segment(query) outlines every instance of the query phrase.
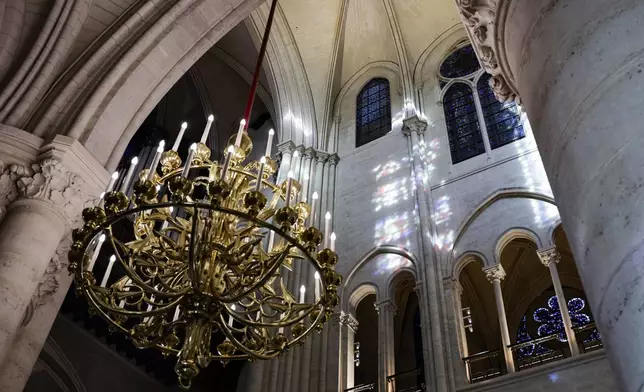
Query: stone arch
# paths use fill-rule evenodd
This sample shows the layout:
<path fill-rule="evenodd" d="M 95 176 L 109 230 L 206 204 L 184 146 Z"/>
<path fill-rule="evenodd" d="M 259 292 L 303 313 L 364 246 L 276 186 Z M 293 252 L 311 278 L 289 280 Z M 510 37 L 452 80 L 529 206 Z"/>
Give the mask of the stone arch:
<path fill-rule="evenodd" d="M 530 241 L 534 243 L 538 249 L 543 247 L 543 242 L 539 236 L 533 231 L 529 229 L 525 228 L 510 228 L 504 233 L 500 236 L 496 243 L 494 257 L 495 255 L 495 263 L 500 265 L 501 254 L 506 246 L 511 242 L 517 239 L 522 239 Z"/>
<path fill-rule="evenodd" d="M 41 371 L 45 373 L 65 392 L 87 392 L 76 370 L 63 351 L 50 335 L 45 342 L 35 367 L 34 372 Z"/>
<path fill-rule="evenodd" d="M 318 130 L 316 114 L 311 87 L 297 43 L 281 6 L 278 4 L 264 67 L 269 79 L 270 88 L 275 104 L 275 121 L 279 131 L 279 140 L 283 142 L 290 140 L 296 144 L 308 147 L 322 148 Z M 266 3 L 253 12 L 245 22 L 258 48 L 260 44 L 270 6 Z"/>
<path fill-rule="evenodd" d="M 423 51 L 414 68 L 414 85 L 424 87 L 425 83 L 432 86 L 438 86 L 437 72 L 436 71 L 444 59 L 459 45 L 469 39 L 466 31 L 461 23 L 457 23 L 451 27 L 439 36 Z"/>
<path fill-rule="evenodd" d="M 455 232 L 454 240 L 449 251 L 449 256 L 447 259 L 447 265 L 445 265 L 445 272 L 452 271 L 455 261 L 459 259 L 464 252 L 458 251 L 459 244 L 470 227 L 477 219 L 484 212 L 493 205 L 498 202 L 505 199 L 523 199 L 540 201 L 556 207 L 556 203 L 551 196 L 535 192 L 531 190 L 522 188 L 503 188 L 494 192 L 485 199 L 467 215 Z M 489 266 L 495 262 L 493 253 L 484 259 Z M 495 244 L 497 242 L 495 237 Z"/>
<path fill-rule="evenodd" d="M 371 277 L 358 280 L 359 272 L 367 267 L 371 261 L 380 255 L 395 255 L 408 261 L 411 266 L 404 266 L 397 271 L 408 271 L 416 276 L 418 261 L 414 255 L 405 249 L 396 246 L 388 245 L 382 245 L 372 249 L 360 258 L 360 259 L 345 277 L 342 287 L 341 296 L 341 308 L 347 312 L 349 309 L 350 299 L 354 292 L 360 287 L 366 284 L 376 289 L 377 297 L 380 301 L 388 297 L 388 289 L 392 278 L 396 273 L 393 272 L 383 277 Z"/>
<path fill-rule="evenodd" d="M 333 109 L 333 116 L 337 124 L 342 124 L 333 128 L 329 138 L 329 146 L 334 146 L 341 157 L 355 149 L 355 132 L 356 98 L 364 86 L 371 80 L 375 78 L 384 78 L 389 81 L 392 119 L 392 129 L 402 128 L 403 112 L 402 82 L 401 71 L 398 64 L 390 61 L 376 61 L 365 66 L 357 72 L 342 86 L 335 99 Z"/>
<path fill-rule="evenodd" d="M 355 311 L 359 303 L 365 298 L 369 295 L 376 295 L 376 301 L 380 300 L 378 289 L 374 283 L 368 282 L 369 283 L 364 283 L 355 288 L 348 297 L 348 301 L 346 310 L 355 317 Z"/>
<path fill-rule="evenodd" d="M 482 268 L 489 264 L 485 255 L 479 252 L 475 251 L 467 251 L 457 260 L 453 267 L 451 275 L 452 279 L 458 280 L 463 270 L 468 264 L 473 263 L 479 263 Z"/>

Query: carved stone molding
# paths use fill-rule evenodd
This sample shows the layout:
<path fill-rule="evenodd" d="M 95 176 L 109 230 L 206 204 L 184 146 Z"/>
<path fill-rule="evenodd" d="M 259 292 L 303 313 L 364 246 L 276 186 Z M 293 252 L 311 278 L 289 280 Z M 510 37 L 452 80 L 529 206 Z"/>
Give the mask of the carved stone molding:
<path fill-rule="evenodd" d="M 425 131 L 428 125 L 427 122 L 421 119 L 417 116 L 413 116 L 403 120 L 403 126 L 402 131 L 406 136 L 410 136 L 412 131 L 420 135 L 422 135 Z"/>
<path fill-rule="evenodd" d="M 61 287 L 60 278 L 60 273 L 66 273 L 68 265 L 67 254 L 71 245 L 71 236 L 67 235 L 60 243 L 54 255 L 50 261 L 44 274 L 27 308 L 22 322 L 22 326 L 28 325 L 34 314 L 39 308 L 48 303 Z M 67 290 L 67 286 L 62 289 Z"/>
<path fill-rule="evenodd" d="M 46 159 L 38 163 L 32 164 L 30 170 L 16 180 L 16 185 L 21 198 L 26 199 L 37 199 L 53 203 L 67 219 L 69 224 L 74 224 L 80 217 L 82 210 L 93 197 L 85 194 L 85 182 L 82 178 L 68 170 L 63 163 L 55 159 Z"/>
<path fill-rule="evenodd" d="M 316 151 L 317 164 L 318 163 L 326 163 L 329 159 L 329 154 L 326 152 L 320 151 Z"/>
<path fill-rule="evenodd" d="M 304 155 L 307 159 L 311 159 L 311 160 L 315 159 L 316 155 L 316 151 L 312 148 L 310 147 L 305 150 Z"/>
<path fill-rule="evenodd" d="M 292 154 L 295 150 L 296 146 L 293 142 L 289 140 L 289 141 L 282 143 L 277 146 L 278 151 L 283 154 L 288 153 L 288 154 Z"/>
<path fill-rule="evenodd" d="M 501 281 L 506 277 L 506 273 L 504 269 L 501 264 L 497 264 L 497 265 L 489 267 L 483 269 L 484 274 L 485 272 L 486 278 L 491 282 L 489 283 L 493 283 L 496 281 Z"/>
<path fill-rule="evenodd" d="M 504 62 L 504 56 L 500 55 L 500 50 L 503 46 L 502 37 L 496 33 L 503 30 L 502 21 L 499 10 L 503 6 L 504 0 L 455 0 L 463 22 L 472 42 L 473 46 L 484 69 L 491 74 L 490 85 L 498 99 L 503 102 L 518 100 L 518 92 L 508 66 Z"/>
<path fill-rule="evenodd" d="M 393 314 L 396 314 L 397 310 L 397 308 L 395 304 L 392 300 L 388 299 L 378 302 L 374 303 L 374 306 L 378 314 L 382 311 L 389 311 Z"/>
<path fill-rule="evenodd" d="M 561 255 L 555 246 L 550 248 L 537 250 L 537 254 L 540 260 L 544 266 L 549 267 L 551 263 L 559 263 L 561 260 Z"/>
<path fill-rule="evenodd" d="M 328 161 L 329 165 L 335 166 L 339 163 L 340 159 L 338 155 L 335 153 L 330 155 L 329 156 Z"/>
<path fill-rule="evenodd" d="M 4 162 L 0 161 L 0 220 L 6 212 L 7 206 L 17 199 L 20 195 L 17 185 L 17 181 L 21 178 L 30 174 L 30 170 L 21 165 L 6 165 Z"/>
<path fill-rule="evenodd" d="M 357 320 L 350 314 L 342 312 L 341 311 L 340 318 L 340 323 L 352 329 L 353 332 L 357 332 L 359 324 Z"/>

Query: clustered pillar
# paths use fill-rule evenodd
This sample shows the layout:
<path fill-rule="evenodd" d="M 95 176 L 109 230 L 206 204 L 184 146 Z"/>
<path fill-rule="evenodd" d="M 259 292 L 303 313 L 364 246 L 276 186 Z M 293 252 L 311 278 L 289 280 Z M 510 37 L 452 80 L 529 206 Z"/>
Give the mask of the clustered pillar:
<path fill-rule="evenodd" d="M 590 305 L 621 391 L 641 391 L 644 387 L 644 313 L 640 310 L 644 299 L 644 202 L 644 177 L 641 172 L 644 165 L 644 47 L 644 2 L 639 0 L 595 0 L 471 1 L 455 0 L 484 67 L 493 74 L 492 87 L 501 100 L 519 98 L 529 118 Z"/>

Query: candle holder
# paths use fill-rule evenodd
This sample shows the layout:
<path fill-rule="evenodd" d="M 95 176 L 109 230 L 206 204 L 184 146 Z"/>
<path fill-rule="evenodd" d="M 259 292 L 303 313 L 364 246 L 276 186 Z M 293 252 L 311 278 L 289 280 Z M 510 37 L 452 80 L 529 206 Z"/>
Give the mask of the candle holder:
<path fill-rule="evenodd" d="M 90 309 L 106 320 L 111 330 L 127 334 L 137 347 L 157 349 L 165 355 L 177 357 L 176 373 L 183 389 L 189 388 L 193 377 L 213 360 L 221 361 L 274 358 L 302 342 L 327 321 L 338 301 L 339 274 L 334 271 L 338 256 L 329 249 L 317 250 L 325 237 L 319 229 L 306 225 L 312 207 L 304 202 L 294 203 L 301 185 L 292 178 L 289 196 L 283 184 L 277 185 L 268 179 L 275 169 L 273 160 L 267 159 L 261 177 L 258 162 L 242 162 L 251 152 L 251 140 L 244 134 L 228 165 L 226 179 L 222 179 L 223 165 L 210 160 L 210 151 L 201 144 L 193 145 L 190 155 L 194 158 L 182 167 L 180 154 L 172 150 L 160 153 L 161 175 L 149 175 L 149 168 L 139 174 L 131 195 L 115 191 L 105 194 L 103 207 L 92 207 L 83 211 L 84 226 L 73 231 L 73 241 L 68 256 L 77 292 L 88 300 Z M 305 296 L 306 288 L 300 288 L 298 302 L 283 281 L 281 270 L 308 265 L 316 275 L 315 295 Z M 103 276 L 94 277 L 93 268 L 99 252 L 113 254 Z M 261 191 L 255 190 L 258 179 L 263 181 Z M 132 225 L 132 230 L 123 230 L 123 225 Z M 204 169 L 208 169 L 209 176 L 203 178 Z M 103 243 L 96 239 L 105 234 Z"/>

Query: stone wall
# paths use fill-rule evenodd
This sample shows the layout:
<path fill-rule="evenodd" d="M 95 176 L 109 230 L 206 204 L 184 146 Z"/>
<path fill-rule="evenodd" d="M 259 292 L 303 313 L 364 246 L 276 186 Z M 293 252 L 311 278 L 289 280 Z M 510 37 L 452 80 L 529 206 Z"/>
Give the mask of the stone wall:
<path fill-rule="evenodd" d="M 552 391 L 579 392 L 618 392 L 613 373 L 603 351 L 586 354 L 576 358 L 570 358 L 557 362 L 477 384 L 457 389 L 460 392 L 481 392 L 485 391 L 504 392 L 548 392 Z"/>

